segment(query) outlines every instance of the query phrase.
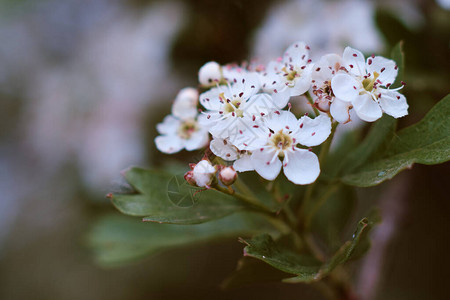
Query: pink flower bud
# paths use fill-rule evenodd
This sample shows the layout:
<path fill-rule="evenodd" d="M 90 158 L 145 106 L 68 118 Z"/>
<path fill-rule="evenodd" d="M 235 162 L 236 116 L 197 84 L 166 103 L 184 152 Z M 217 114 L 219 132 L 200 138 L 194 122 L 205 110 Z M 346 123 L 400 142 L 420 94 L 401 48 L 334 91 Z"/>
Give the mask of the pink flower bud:
<path fill-rule="evenodd" d="M 231 166 L 229 167 L 225 167 L 220 170 L 219 175 L 219 179 L 225 186 L 229 186 L 233 184 L 235 181 L 237 177 L 237 173 L 233 167 Z"/>

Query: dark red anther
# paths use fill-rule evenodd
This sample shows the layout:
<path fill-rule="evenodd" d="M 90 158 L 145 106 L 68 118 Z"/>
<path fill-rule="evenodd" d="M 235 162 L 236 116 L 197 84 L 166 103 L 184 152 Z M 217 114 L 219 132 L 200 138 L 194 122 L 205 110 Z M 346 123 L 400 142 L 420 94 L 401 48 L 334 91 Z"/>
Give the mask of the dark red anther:
<path fill-rule="evenodd" d="M 354 52 L 353 57 L 357 57 L 357 54 L 355 53 Z"/>
<path fill-rule="evenodd" d="M 239 97 L 242 97 L 244 93 L 242 91 L 240 94 L 239 92 Z"/>
<path fill-rule="evenodd" d="M 316 70 L 317 72 L 320 71 L 321 68 L 319 66 Z"/>
<path fill-rule="evenodd" d="M 385 70 L 385 67 L 384 67 L 379 71 L 382 72 Z"/>
<path fill-rule="evenodd" d="M 351 68 L 355 67 L 351 64 L 348 66 Z"/>

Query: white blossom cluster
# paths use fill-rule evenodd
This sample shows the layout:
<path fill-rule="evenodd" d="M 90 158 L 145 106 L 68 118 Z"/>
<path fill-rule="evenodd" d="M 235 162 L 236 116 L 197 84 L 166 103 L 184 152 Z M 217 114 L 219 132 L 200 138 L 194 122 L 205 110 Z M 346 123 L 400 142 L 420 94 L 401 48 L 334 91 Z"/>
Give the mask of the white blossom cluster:
<path fill-rule="evenodd" d="M 372 56 L 365 59 L 361 52 L 349 47 L 345 48 L 342 56 L 335 54 L 327 54 L 314 63 L 310 58 L 310 47 L 303 42 L 296 42 L 289 47 L 281 57 L 264 65 L 251 64 L 244 67 L 232 65 L 221 66 L 215 62 L 208 62 L 199 71 L 199 83 L 204 92 L 199 95 L 197 89 L 189 88 L 181 89 L 172 106 L 172 113 L 156 126 L 160 135 L 155 140 L 158 150 L 170 154 L 185 149 L 190 151 L 208 146 L 215 155 L 232 164 L 232 169 L 239 172 L 254 171 L 267 180 L 274 180 L 282 169 L 288 180 L 296 184 L 310 184 L 316 180 L 320 172 L 319 160 L 316 154 L 312 152 L 310 147 L 317 146 L 324 142 L 331 134 L 332 122 L 345 123 L 351 121 L 349 112 L 352 108 L 359 118 L 370 123 L 380 118 L 383 112 L 396 118 L 406 116 L 408 107 L 405 97 L 395 89 L 390 88 L 399 72 L 395 61 L 378 56 Z M 321 112 L 314 119 L 305 114 L 299 118 L 291 112 L 290 98 L 304 94 L 310 96 L 314 107 Z M 203 160 L 198 165 L 204 172 L 193 166 L 188 181 L 195 185 L 208 187 L 217 169 L 208 161 Z"/>

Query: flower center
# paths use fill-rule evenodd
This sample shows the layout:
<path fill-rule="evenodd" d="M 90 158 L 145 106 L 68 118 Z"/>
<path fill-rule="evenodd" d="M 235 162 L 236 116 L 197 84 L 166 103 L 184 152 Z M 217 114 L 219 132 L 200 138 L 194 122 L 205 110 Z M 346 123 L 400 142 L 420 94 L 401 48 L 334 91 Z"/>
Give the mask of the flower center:
<path fill-rule="evenodd" d="M 275 148 L 283 151 L 291 147 L 293 143 L 293 141 L 290 135 L 286 133 L 283 132 L 283 130 L 280 130 L 279 132 L 273 135 L 270 141 L 273 147 Z"/>
<path fill-rule="evenodd" d="M 182 123 L 178 129 L 178 136 L 184 139 L 190 139 L 193 133 L 196 133 L 194 132 L 198 131 L 198 126 L 196 121 L 192 120 L 187 120 Z"/>
<path fill-rule="evenodd" d="M 282 69 L 285 73 L 286 79 L 289 81 L 293 81 L 294 79 L 300 75 L 296 70 L 292 69 L 291 69 L 288 71 L 286 67 L 283 67 Z"/>
<path fill-rule="evenodd" d="M 241 105 L 241 99 L 236 99 L 232 101 L 226 103 L 224 107 L 224 112 L 227 113 L 232 113 L 233 116 L 242 117 L 243 117 L 243 110 L 239 109 L 239 108 Z"/>
<path fill-rule="evenodd" d="M 373 72 L 373 76 L 366 78 L 362 81 L 363 87 L 367 92 L 372 92 L 374 88 L 374 86 L 376 87 L 377 78 L 379 77 L 379 73 L 375 72 Z"/>

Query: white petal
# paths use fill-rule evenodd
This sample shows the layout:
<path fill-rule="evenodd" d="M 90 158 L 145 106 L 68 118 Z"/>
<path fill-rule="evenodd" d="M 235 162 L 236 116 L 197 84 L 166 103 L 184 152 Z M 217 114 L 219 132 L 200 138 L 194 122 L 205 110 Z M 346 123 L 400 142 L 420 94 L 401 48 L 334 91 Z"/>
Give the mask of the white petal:
<path fill-rule="evenodd" d="M 282 165 L 281 161 L 279 159 L 276 155 L 276 151 L 267 149 L 263 150 L 264 151 L 257 150 L 252 153 L 251 158 L 252 165 L 255 170 L 259 175 L 267 180 L 273 180 L 277 177 L 280 172 Z"/>
<path fill-rule="evenodd" d="M 200 104 L 209 110 L 218 111 L 222 109 L 223 103 L 220 102 L 219 95 L 223 92 L 225 92 L 220 88 L 215 87 L 205 92 L 200 95 Z"/>
<path fill-rule="evenodd" d="M 361 85 L 361 83 L 351 76 L 347 74 L 338 74 L 331 79 L 331 85 L 334 95 L 344 101 L 351 101 L 356 98 L 359 94 L 359 90 Z"/>
<path fill-rule="evenodd" d="M 262 94 L 257 94 L 253 96 L 249 99 L 242 105 L 242 109 L 247 117 L 252 118 L 253 114 L 256 118 L 260 118 L 262 113 L 266 115 L 275 110 L 278 109 L 273 100 L 271 95 L 266 93 L 260 93 Z"/>
<path fill-rule="evenodd" d="M 184 143 L 182 139 L 175 135 L 163 135 L 161 136 L 157 136 L 155 139 L 155 143 L 158 150 L 164 153 L 170 154 L 178 152 L 182 149 L 183 149 Z"/>
<path fill-rule="evenodd" d="M 408 105 L 405 96 L 395 91 L 390 91 L 386 90 L 381 93 L 381 98 L 379 99 L 381 107 L 385 113 L 394 117 L 395 118 L 399 118 L 404 116 L 408 114 Z"/>
<path fill-rule="evenodd" d="M 306 65 L 307 60 L 309 59 L 309 47 L 303 42 L 299 41 L 299 42 L 294 43 L 290 46 L 288 48 L 285 52 L 283 58 L 283 63 L 290 65 L 299 66 Z"/>
<path fill-rule="evenodd" d="M 278 111 L 278 113 L 273 113 L 268 116 L 265 120 L 265 122 L 266 126 L 276 133 L 280 131 L 280 130 L 289 131 L 293 131 L 297 129 L 297 125 L 298 121 L 294 114 L 289 111 Z"/>
<path fill-rule="evenodd" d="M 383 86 L 385 86 L 388 84 L 392 84 L 397 76 L 398 72 L 398 68 L 397 70 L 395 61 L 378 56 L 373 58 L 369 57 L 367 60 L 367 72 L 374 74 L 375 71 L 380 75 L 377 79 L 381 81 Z"/>
<path fill-rule="evenodd" d="M 312 152 L 307 150 L 301 149 L 296 148 L 294 152 L 289 152 L 285 158 L 283 162 L 283 170 L 288 180 L 294 183 L 303 185 L 312 183 L 316 180 L 320 173 L 320 168 L 319 161 L 316 155 Z"/>
<path fill-rule="evenodd" d="M 308 91 L 311 86 L 311 75 L 309 71 L 305 72 L 303 72 L 301 76 L 297 78 L 295 78 L 295 85 L 289 88 L 290 94 L 290 96 L 298 96 L 303 94 L 307 91 Z M 312 64 L 311 67 L 312 69 Z"/>
<path fill-rule="evenodd" d="M 382 111 L 378 103 L 374 101 L 370 94 L 364 94 L 359 96 L 352 102 L 355 111 L 359 118 L 363 120 L 368 122 L 372 122 L 378 119 L 382 116 Z"/>
<path fill-rule="evenodd" d="M 285 88 L 284 91 L 275 93 L 272 94 L 272 99 L 275 107 L 279 110 L 285 107 L 289 101 L 291 97 L 289 88 Z"/>
<path fill-rule="evenodd" d="M 238 95 L 242 92 L 243 93 L 242 97 L 243 99 L 247 99 L 254 95 L 259 91 L 260 87 L 260 83 L 258 74 L 255 72 L 247 72 L 245 76 L 241 78 L 237 78 L 235 83 L 232 85 L 233 95 Z"/>
<path fill-rule="evenodd" d="M 350 47 L 346 47 L 343 54 L 343 63 L 345 68 L 351 73 L 355 75 L 362 76 L 366 74 L 365 66 L 365 62 L 364 55 L 359 51 Z"/>
<path fill-rule="evenodd" d="M 305 116 L 299 119 L 297 127 L 299 129 L 292 135 L 296 140 L 296 142 L 309 147 L 318 145 L 325 141 L 331 133 L 331 122 L 330 118 L 326 115 L 320 115 L 312 120 L 310 117 Z"/>
<path fill-rule="evenodd" d="M 350 102 L 346 102 L 341 100 L 338 98 L 334 98 L 333 102 L 331 104 L 330 108 L 330 112 L 333 118 L 340 123 L 346 123 L 350 121 L 350 115 L 349 111 L 351 104 Z"/>
<path fill-rule="evenodd" d="M 176 118 L 172 115 L 168 115 L 164 118 L 163 122 L 156 125 L 157 131 L 161 134 L 176 134 L 177 131 L 181 123 L 181 121 L 177 118 Z"/>
<path fill-rule="evenodd" d="M 184 142 L 184 146 L 186 150 L 190 151 L 202 148 L 206 146 L 209 140 L 209 135 L 207 131 L 203 130 L 198 130 L 198 131 L 192 134 L 190 138 L 185 140 Z"/>
<path fill-rule="evenodd" d="M 316 85 L 321 86 L 324 81 L 330 80 L 339 69 L 342 64 L 342 59 L 339 55 L 335 54 L 328 54 L 323 56 L 322 56 L 318 62 L 314 64 L 314 66 L 312 69 L 311 79 L 314 80 Z"/>
<path fill-rule="evenodd" d="M 210 148 L 213 153 L 217 156 L 227 161 L 232 161 L 237 159 L 238 157 L 238 153 L 236 147 L 234 147 L 231 143 L 226 140 L 218 138 L 214 138 L 211 142 L 210 144 Z"/>
<path fill-rule="evenodd" d="M 249 154 L 244 154 L 238 159 L 234 162 L 233 166 L 235 170 L 239 172 L 252 171 L 254 170 L 254 168 L 251 161 L 251 155 Z"/>

